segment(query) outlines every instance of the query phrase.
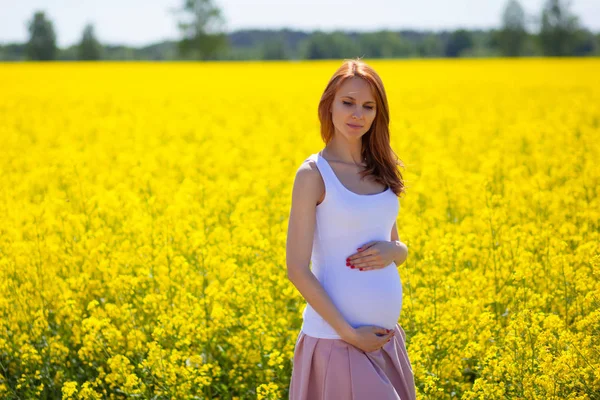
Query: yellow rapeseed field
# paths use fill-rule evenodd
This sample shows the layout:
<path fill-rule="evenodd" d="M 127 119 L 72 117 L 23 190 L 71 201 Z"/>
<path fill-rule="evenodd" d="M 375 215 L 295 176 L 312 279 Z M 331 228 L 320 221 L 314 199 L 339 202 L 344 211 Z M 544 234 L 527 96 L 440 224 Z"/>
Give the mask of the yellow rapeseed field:
<path fill-rule="evenodd" d="M 0 63 L 0 399 L 46 399 L 287 399 L 292 357 L 305 300 L 286 277 L 285 246 L 293 178 L 302 161 L 322 148 L 316 108 L 322 91 L 341 60 L 319 62 L 159 63 Z M 407 261 L 399 269 L 405 292 L 400 322 L 405 330 L 420 399 L 600 399 L 600 58 L 591 59 L 454 60 L 402 61 L 365 60 L 381 74 L 390 102 L 392 147 L 405 164 L 406 196 L 400 197 L 399 232 L 410 251 Z"/>

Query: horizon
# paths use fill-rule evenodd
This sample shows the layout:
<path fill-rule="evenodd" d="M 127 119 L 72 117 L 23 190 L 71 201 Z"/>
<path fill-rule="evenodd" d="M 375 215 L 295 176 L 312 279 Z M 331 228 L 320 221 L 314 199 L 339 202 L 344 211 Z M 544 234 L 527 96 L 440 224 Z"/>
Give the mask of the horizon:
<path fill-rule="evenodd" d="M 441 33 L 459 29 L 476 30 L 488 30 L 501 28 L 501 18 L 507 0 L 493 0 L 482 2 L 475 0 L 457 0 L 449 4 L 441 0 L 430 0 L 408 5 L 397 1 L 385 0 L 371 0 L 368 7 L 360 9 L 361 15 L 357 18 L 356 8 L 344 7 L 341 0 L 304 1 L 296 0 L 274 3 L 269 0 L 256 0 L 250 4 L 243 0 L 221 0 L 215 2 L 222 10 L 227 35 L 244 30 L 289 30 L 310 33 L 317 31 L 371 32 L 381 30 Z M 56 0 L 51 5 L 42 0 L 22 0 L 15 4 L 3 7 L 5 11 L 0 17 L 0 44 L 23 43 L 28 41 L 27 22 L 31 20 L 35 11 L 43 11 L 52 23 L 57 37 L 57 46 L 63 48 L 73 46 L 79 42 L 85 25 L 92 23 L 97 38 L 103 45 L 114 46 L 143 47 L 166 41 L 176 41 L 181 38 L 177 26 L 177 16 L 171 11 L 182 6 L 183 0 L 130 0 L 124 5 L 115 0 L 107 0 L 101 4 L 96 4 L 89 0 Z M 595 0 L 577 0 L 571 2 L 570 11 L 579 18 L 580 25 L 595 33 L 600 33 L 600 2 Z M 528 18 L 527 28 L 531 32 L 535 23 L 530 19 L 538 16 L 545 0 L 522 0 L 521 4 Z M 138 19 L 139 10 L 143 10 L 143 19 Z M 8 2 L 8 0 L 0 0 L 0 6 Z"/>

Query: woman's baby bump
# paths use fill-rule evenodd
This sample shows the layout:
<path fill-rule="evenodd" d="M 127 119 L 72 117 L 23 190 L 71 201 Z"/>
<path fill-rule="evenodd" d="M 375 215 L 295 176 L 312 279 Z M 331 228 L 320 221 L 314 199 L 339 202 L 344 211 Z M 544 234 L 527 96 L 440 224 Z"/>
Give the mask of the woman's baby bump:
<path fill-rule="evenodd" d="M 389 265 L 380 269 L 361 271 L 344 266 L 340 268 L 330 268 L 327 272 L 325 289 L 330 296 L 333 302 L 350 324 L 354 326 L 367 325 L 375 325 L 391 329 L 399 320 L 402 304 L 402 283 L 396 266 L 393 262 Z"/>

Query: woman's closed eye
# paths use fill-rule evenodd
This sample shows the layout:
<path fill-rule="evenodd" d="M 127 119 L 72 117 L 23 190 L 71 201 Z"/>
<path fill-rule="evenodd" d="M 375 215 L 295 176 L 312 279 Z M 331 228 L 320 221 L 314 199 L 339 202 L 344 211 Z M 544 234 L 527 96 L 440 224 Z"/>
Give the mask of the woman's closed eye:
<path fill-rule="evenodd" d="M 348 106 L 353 104 L 354 103 L 346 102 L 348 101 L 343 101 L 343 104 Z M 372 110 L 374 108 L 371 106 L 365 106 L 366 109 Z"/>

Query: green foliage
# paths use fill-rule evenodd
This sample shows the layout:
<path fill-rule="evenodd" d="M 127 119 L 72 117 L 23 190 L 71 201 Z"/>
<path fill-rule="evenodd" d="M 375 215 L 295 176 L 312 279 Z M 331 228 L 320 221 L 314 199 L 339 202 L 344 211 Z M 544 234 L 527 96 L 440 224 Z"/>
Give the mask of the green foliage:
<path fill-rule="evenodd" d="M 193 36 L 181 39 L 178 45 L 179 54 L 185 59 L 204 60 L 219 59 L 216 56 L 221 49 L 227 45 L 227 38 L 226 34 L 214 34 L 198 33 Z"/>
<path fill-rule="evenodd" d="M 544 55 L 551 56 L 564 56 L 573 55 L 577 40 L 577 32 L 579 29 L 577 17 L 571 13 L 569 9 L 570 5 L 569 1 L 559 0 L 547 0 L 542 10 L 541 23 L 541 28 L 539 36 L 539 44 Z"/>
<path fill-rule="evenodd" d="M 94 32 L 93 25 L 89 24 L 85 27 L 81 41 L 78 47 L 78 60 L 97 60 L 101 59 L 102 53 L 102 47 L 96 38 Z"/>
<path fill-rule="evenodd" d="M 105 45 L 103 55 L 105 60 L 126 60 L 128 61 L 144 59 L 152 59 L 152 54 L 146 50 L 142 54 L 142 49 L 138 49 L 127 46 L 117 45 Z M 174 47 L 172 44 L 168 47 L 172 48 Z"/>
<path fill-rule="evenodd" d="M 79 45 L 75 43 L 75 45 L 70 46 L 63 49 L 59 49 L 57 59 L 63 61 L 77 61 L 79 60 L 78 49 Z"/>
<path fill-rule="evenodd" d="M 399 58 L 412 56 L 416 55 L 416 49 L 414 44 L 403 38 L 400 33 L 384 30 L 375 32 L 359 34 L 358 41 L 361 55 L 370 58 Z"/>
<path fill-rule="evenodd" d="M 212 0 L 185 0 L 183 8 L 180 10 L 184 15 L 184 19 L 178 22 L 178 26 L 184 36 L 178 44 L 178 48 L 179 54 L 185 58 L 190 58 L 200 60 L 216 59 L 216 55 L 228 45 L 227 36 L 223 29 L 224 23 L 224 18 L 220 9 L 214 4 Z"/>
<path fill-rule="evenodd" d="M 597 42 L 596 38 L 593 33 L 586 29 L 576 29 L 574 36 L 574 46 L 572 52 L 573 56 L 597 55 L 600 43 Z"/>
<path fill-rule="evenodd" d="M 262 46 L 262 59 L 267 60 L 280 60 L 289 59 L 289 50 L 284 40 L 280 37 L 274 37 L 276 38 L 269 39 L 264 42 Z"/>
<path fill-rule="evenodd" d="M 353 58 L 357 56 L 362 56 L 359 53 L 359 45 L 345 33 L 340 31 L 335 31 L 331 33 L 326 33 L 319 31 L 317 31 L 308 38 L 306 44 L 305 42 L 304 58 L 309 59 L 332 59 Z"/>
<path fill-rule="evenodd" d="M 469 57 L 473 58 L 476 57 L 480 58 L 485 57 L 498 57 L 502 55 L 497 46 L 494 46 L 496 33 L 493 31 L 486 32 L 486 31 L 474 31 L 470 32 L 471 44 L 470 46 L 462 50 L 459 55 L 461 57 Z"/>
<path fill-rule="evenodd" d="M 3 46 L 0 44 L 0 60 L 9 61 L 20 61 L 25 59 L 26 44 L 16 43 L 10 43 Z"/>
<path fill-rule="evenodd" d="M 436 35 L 434 34 L 427 34 L 421 39 L 416 43 L 416 49 L 418 56 L 423 57 L 443 57 L 444 47 L 442 40 Z"/>
<path fill-rule="evenodd" d="M 462 52 L 472 47 L 473 45 L 473 40 L 471 36 L 470 32 L 464 29 L 460 29 L 453 32 L 450 36 L 446 44 L 445 51 L 445 55 L 449 57 L 456 57 L 460 56 Z"/>
<path fill-rule="evenodd" d="M 57 54 L 56 37 L 53 27 L 52 22 L 47 19 L 43 11 L 37 11 L 34 15 L 33 20 L 29 22 L 28 28 L 30 37 L 26 47 L 26 57 L 30 60 L 37 60 L 41 61 L 54 60 Z"/>
<path fill-rule="evenodd" d="M 520 3 L 516 0 L 509 0 L 504 11 L 503 18 L 503 25 L 501 30 L 497 32 L 497 37 L 496 39 L 498 47 L 502 55 L 512 57 L 524 55 L 527 36 L 527 32 L 525 26 L 525 13 Z"/>
<path fill-rule="evenodd" d="M 477 57 L 559 55 L 578 56 L 600 56 L 600 35 L 578 26 L 578 19 L 569 12 L 569 4 L 560 0 L 546 0 L 540 18 L 540 32 L 533 33 L 527 32 L 526 25 L 527 17 L 518 0 L 507 0 L 500 29 L 480 30 L 459 29 L 451 32 L 439 32 L 406 30 L 398 31 L 382 30 L 371 32 L 334 31 L 329 33 L 321 31 L 307 32 L 285 29 L 245 29 L 227 33 L 223 29 L 224 19 L 219 8 L 210 0 L 184 0 L 183 8 L 174 11 L 183 15 L 178 24 L 183 34 L 182 39 L 175 41 L 164 41 L 137 48 L 123 45 L 101 45 L 95 37 L 93 27 L 88 24 L 79 43 L 62 49 L 56 47 L 56 40 L 52 24 L 42 12 L 36 12 L 29 26 L 30 38 L 27 43 L 10 43 L 0 46 L 0 61 L 46 60 L 54 59 L 63 60 L 264 60 L 333 59 L 353 58 L 357 56 L 370 58 L 443 57 Z"/>

